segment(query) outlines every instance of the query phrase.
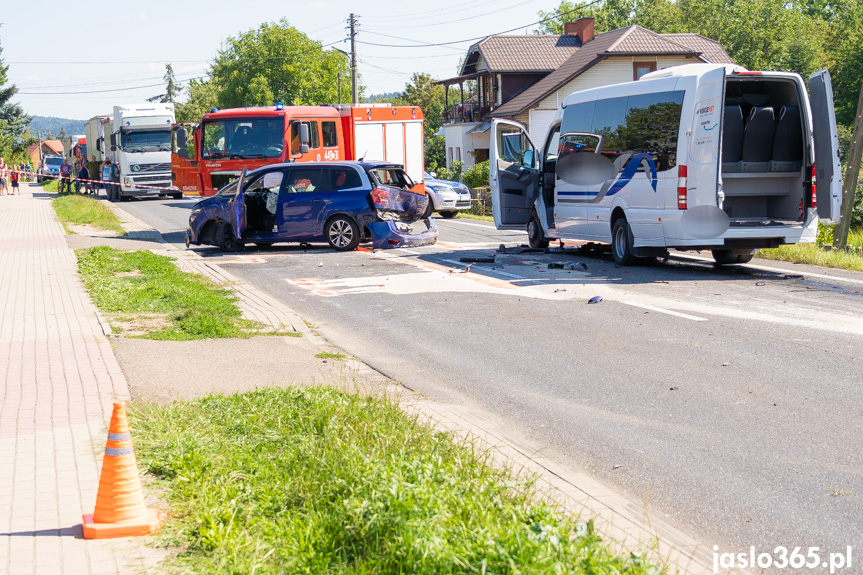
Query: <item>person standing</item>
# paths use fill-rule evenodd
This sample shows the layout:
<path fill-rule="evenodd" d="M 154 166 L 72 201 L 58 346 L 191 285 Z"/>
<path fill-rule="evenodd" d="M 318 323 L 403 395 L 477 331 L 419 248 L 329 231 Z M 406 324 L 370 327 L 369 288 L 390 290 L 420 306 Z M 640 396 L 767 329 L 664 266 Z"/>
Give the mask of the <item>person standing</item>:
<path fill-rule="evenodd" d="M 91 155 L 91 160 L 87 164 L 87 169 L 91 180 L 90 185 L 90 189 L 92 193 L 98 196 L 98 184 L 97 180 L 101 180 L 101 171 L 100 166 L 96 159 L 95 155 Z"/>
<path fill-rule="evenodd" d="M 20 171 L 16 168 L 14 168 L 10 175 L 11 189 L 10 195 L 14 193 L 15 194 L 20 195 L 19 182 L 20 175 Z"/>
<path fill-rule="evenodd" d="M 70 177 L 72 173 L 72 166 L 68 162 L 67 158 L 63 158 L 63 163 L 60 167 L 59 172 L 60 178 L 59 193 L 63 193 L 65 188 L 66 192 L 71 192 Z"/>
<path fill-rule="evenodd" d="M 103 184 L 106 190 L 107 197 L 110 202 L 115 200 L 113 185 L 111 184 L 112 170 L 112 163 L 110 159 L 106 159 L 102 165 L 102 178 Z"/>
<path fill-rule="evenodd" d="M 114 183 L 114 187 L 115 199 L 121 199 L 120 176 L 119 163 L 112 163 L 111 175 L 111 179 Z"/>
<path fill-rule="evenodd" d="M 6 195 L 7 191 L 6 183 L 7 181 L 7 167 L 3 158 L 0 156 L 0 195 Z"/>

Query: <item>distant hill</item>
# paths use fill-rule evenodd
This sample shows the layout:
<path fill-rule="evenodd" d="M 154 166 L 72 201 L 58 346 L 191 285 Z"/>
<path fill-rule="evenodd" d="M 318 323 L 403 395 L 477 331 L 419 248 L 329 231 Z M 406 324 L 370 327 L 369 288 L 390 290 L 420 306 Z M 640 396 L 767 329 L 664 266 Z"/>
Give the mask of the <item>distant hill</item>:
<path fill-rule="evenodd" d="M 33 116 L 29 125 L 29 129 L 32 136 L 36 137 L 41 133 L 42 138 L 46 138 L 50 133 L 54 139 L 63 130 L 68 135 L 73 135 L 84 134 L 85 121 L 52 117 Z"/>
<path fill-rule="evenodd" d="M 390 102 L 402 94 L 399 92 L 393 92 L 389 93 L 378 94 L 372 95 L 364 99 L 365 101 L 374 103 L 375 102 Z"/>

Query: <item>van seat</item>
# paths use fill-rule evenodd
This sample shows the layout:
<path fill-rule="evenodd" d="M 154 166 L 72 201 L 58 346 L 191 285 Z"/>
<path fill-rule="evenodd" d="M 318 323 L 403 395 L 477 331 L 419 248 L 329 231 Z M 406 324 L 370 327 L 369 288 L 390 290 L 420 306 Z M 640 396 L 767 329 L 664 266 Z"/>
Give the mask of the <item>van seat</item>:
<path fill-rule="evenodd" d="M 765 172 L 769 170 L 769 162 L 771 158 L 773 144 L 776 128 L 773 107 L 753 107 L 750 113 L 749 119 L 744 130 L 743 142 L 741 155 L 743 172 Z"/>
<path fill-rule="evenodd" d="M 770 172 L 789 172 L 800 171 L 802 167 L 803 149 L 802 123 L 799 108 L 795 106 L 785 106 L 781 108 L 772 150 L 772 158 L 770 165 Z"/>
<path fill-rule="evenodd" d="M 741 156 L 744 132 L 744 124 L 742 110 L 740 105 L 730 105 L 725 107 L 725 114 L 723 126 L 722 159 L 722 171 L 725 173 L 736 172 L 740 172 L 742 168 Z"/>

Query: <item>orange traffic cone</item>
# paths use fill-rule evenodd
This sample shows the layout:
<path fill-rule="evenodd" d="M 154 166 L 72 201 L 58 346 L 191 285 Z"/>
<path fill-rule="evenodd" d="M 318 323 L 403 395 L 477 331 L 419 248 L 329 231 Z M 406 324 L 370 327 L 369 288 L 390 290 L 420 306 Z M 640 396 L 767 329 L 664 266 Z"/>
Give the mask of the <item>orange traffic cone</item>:
<path fill-rule="evenodd" d="M 126 414 L 125 402 L 114 402 L 114 406 L 98 489 L 94 514 L 83 516 L 83 534 L 85 539 L 99 539 L 145 535 L 157 532 L 160 527 L 160 522 L 154 509 L 146 507 Z"/>

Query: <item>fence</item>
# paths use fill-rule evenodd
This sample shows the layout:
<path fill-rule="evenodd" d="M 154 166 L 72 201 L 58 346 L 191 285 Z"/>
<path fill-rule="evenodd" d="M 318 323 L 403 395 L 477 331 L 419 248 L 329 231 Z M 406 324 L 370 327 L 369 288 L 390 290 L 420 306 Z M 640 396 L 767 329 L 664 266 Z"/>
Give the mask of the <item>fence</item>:
<path fill-rule="evenodd" d="M 492 208 L 492 202 L 490 188 L 487 187 L 471 188 L 472 205 L 469 212 L 476 215 L 491 216 L 493 215 Z"/>

